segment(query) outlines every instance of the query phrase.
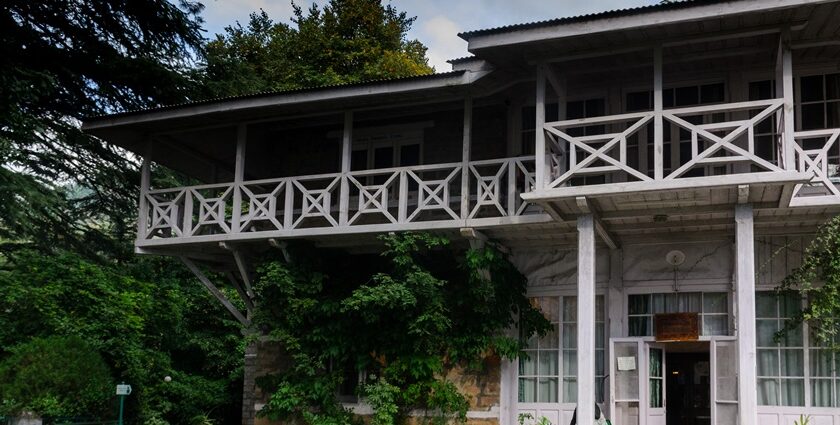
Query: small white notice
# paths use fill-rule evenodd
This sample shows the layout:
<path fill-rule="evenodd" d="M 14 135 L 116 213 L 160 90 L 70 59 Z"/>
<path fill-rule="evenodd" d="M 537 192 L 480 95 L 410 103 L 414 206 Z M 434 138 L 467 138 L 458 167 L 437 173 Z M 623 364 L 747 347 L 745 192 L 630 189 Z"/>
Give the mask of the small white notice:
<path fill-rule="evenodd" d="M 131 394 L 132 390 L 131 386 L 127 384 L 120 384 L 116 386 L 116 395 L 126 396 Z"/>
<path fill-rule="evenodd" d="M 617 367 L 619 371 L 631 371 L 636 370 L 636 357 L 617 357 Z"/>

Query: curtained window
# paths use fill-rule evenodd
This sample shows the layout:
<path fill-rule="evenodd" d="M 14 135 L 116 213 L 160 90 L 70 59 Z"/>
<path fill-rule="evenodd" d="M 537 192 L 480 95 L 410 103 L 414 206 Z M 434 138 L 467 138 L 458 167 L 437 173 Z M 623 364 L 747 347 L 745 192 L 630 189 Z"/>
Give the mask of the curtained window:
<path fill-rule="evenodd" d="M 519 360 L 518 401 L 524 403 L 575 403 L 577 399 L 576 389 L 577 357 L 577 298 L 573 296 L 534 297 L 531 302 L 542 311 L 545 316 L 552 324 L 552 330 L 541 338 L 534 335 L 528 338 L 528 346 L 521 354 Z M 604 399 L 605 364 L 604 360 L 606 339 L 604 297 L 596 296 L 596 399 L 601 403 Z"/>
<path fill-rule="evenodd" d="M 805 406 L 805 344 L 801 327 L 792 330 L 783 338 L 777 341 L 775 336 L 801 308 L 801 298 L 796 294 L 791 293 L 778 296 L 771 292 L 758 292 L 756 296 L 756 341 L 757 349 L 758 401 L 759 405 L 772 406 Z"/>
<path fill-rule="evenodd" d="M 629 325 L 629 336 L 651 336 L 655 334 L 653 318 L 655 314 L 664 313 L 700 313 L 700 334 L 705 336 L 718 335 L 729 335 L 729 303 L 728 294 L 724 292 L 688 292 L 686 293 L 664 293 L 629 295 L 628 299 L 629 307 L 628 321 Z"/>

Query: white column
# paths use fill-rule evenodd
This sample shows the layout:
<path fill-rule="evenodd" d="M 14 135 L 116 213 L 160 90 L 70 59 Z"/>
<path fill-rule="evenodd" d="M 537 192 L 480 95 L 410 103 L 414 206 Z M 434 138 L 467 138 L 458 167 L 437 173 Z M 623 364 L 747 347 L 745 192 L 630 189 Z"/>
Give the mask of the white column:
<path fill-rule="evenodd" d="M 592 214 L 585 214 L 577 218 L 578 236 L 578 271 L 577 296 L 578 300 L 577 325 L 577 422 L 581 424 L 588 424 L 594 422 L 595 388 L 595 312 L 596 308 L 595 287 L 595 233 L 594 218 Z"/>
<path fill-rule="evenodd" d="M 536 118 L 535 127 L 535 139 L 536 143 L 535 150 L 535 190 L 539 191 L 544 189 L 547 183 L 545 178 L 547 171 L 546 151 L 544 126 L 545 120 L 545 99 L 546 79 L 544 66 L 541 64 L 537 66 L 536 89 L 535 114 Z"/>
<path fill-rule="evenodd" d="M 234 186 L 232 206 L 232 220 L 231 227 L 232 233 L 240 233 L 240 226 L 242 194 L 241 185 L 244 180 L 244 174 L 245 158 L 247 138 L 247 126 L 244 124 L 239 124 L 237 128 L 237 137 L 235 163 L 234 178 Z"/>
<path fill-rule="evenodd" d="M 351 169 L 352 140 L 353 122 L 353 115 L 352 111 L 345 111 L 344 116 L 343 133 L 341 151 L 341 179 L 340 192 L 339 215 L 339 224 L 343 226 L 347 225 L 349 212 L 349 186 L 348 175 Z"/>
<path fill-rule="evenodd" d="M 657 46 L 654 50 L 654 82 L 653 86 L 654 120 L 654 178 L 658 180 L 663 179 L 664 157 L 663 159 L 664 145 L 664 127 L 662 114 L 663 108 L 663 65 L 662 46 Z"/>
<path fill-rule="evenodd" d="M 755 280 L 753 210 L 750 204 L 736 205 L 735 215 L 736 227 L 736 285 L 738 356 L 738 381 L 739 425 L 757 425 L 757 394 L 755 312 Z"/>
<path fill-rule="evenodd" d="M 462 179 L 461 190 L 461 219 L 467 220 L 469 214 L 469 203 L 470 195 L 469 182 L 471 173 L 469 169 L 469 162 L 471 158 L 471 143 L 472 121 L 472 97 L 468 94 L 464 101 L 463 129 L 462 148 L 462 166 L 461 175 Z"/>
<path fill-rule="evenodd" d="M 146 237 L 148 214 L 148 202 L 146 198 L 150 188 L 150 179 L 151 181 L 150 167 L 152 151 L 152 145 L 150 140 L 147 140 L 146 143 L 140 169 L 140 188 L 138 209 L 139 211 L 137 227 L 137 239 L 145 239 Z"/>
<path fill-rule="evenodd" d="M 790 37 L 789 30 L 786 30 L 781 33 L 777 58 L 776 81 L 776 97 L 784 99 L 781 121 L 782 133 L 782 146 L 781 153 L 783 157 L 782 163 L 785 170 L 795 170 L 794 149 L 794 133 L 795 129 L 794 118 L 794 103 L 793 92 L 794 88 L 792 62 L 792 54 L 790 46 Z"/>

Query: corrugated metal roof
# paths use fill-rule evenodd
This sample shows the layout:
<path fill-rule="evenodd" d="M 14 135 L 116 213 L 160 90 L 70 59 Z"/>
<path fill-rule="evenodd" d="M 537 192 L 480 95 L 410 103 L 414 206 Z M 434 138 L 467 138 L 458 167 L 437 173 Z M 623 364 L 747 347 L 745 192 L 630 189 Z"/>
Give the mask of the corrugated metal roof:
<path fill-rule="evenodd" d="M 83 121 L 93 121 L 105 118 L 112 118 L 152 112 L 156 112 L 176 109 L 186 107 L 224 102 L 229 101 L 267 97 L 291 94 L 298 94 L 313 93 L 328 90 L 362 87 L 369 85 L 374 85 L 393 82 L 402 82 L 458 76 L 467 72 L 463 70 L 453 71 L 425 75 L 391 78 L 375 79 L 352 83 L 335 84 L 294 89 L 275 91 L 258 92 L 249 94 L 205 99 L 165 105 L 143 108 L 110 114 L 105 114 L 87 117 Z"/>
<path fill-rule="evenodd" d="M 465 40 L 469 40 L 471 37 L 502 33 L 527 29 L 589 21 L 610 18 L 685 8 L 701 5 L 728 2 L 734 0 L 676 0 L 663 3 L 622 9 L 618 9 L 594 13 L 568 17 L 564 17 L 541 21 L 515 24 L 492 28 L 475 30 L 459 33 L 458 36 Z"/>

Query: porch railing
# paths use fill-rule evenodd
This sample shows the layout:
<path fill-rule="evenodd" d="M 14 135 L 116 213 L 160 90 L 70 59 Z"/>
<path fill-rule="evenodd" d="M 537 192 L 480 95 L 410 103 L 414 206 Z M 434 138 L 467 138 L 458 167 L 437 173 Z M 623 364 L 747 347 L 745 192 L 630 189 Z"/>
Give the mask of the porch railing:
<path fill-rule="evenodd" d="M 222 235 L 257 235 L 263 233 L 289 232 L 303 235 L 318 229 L 349 229 L 372 225 L 377 229 L 459 227 L 470 221 L 480 224 L 503 224 L 527 215 L 542 214 L 540 209 L 521 200 L 519 194 L 534 189 L 534 157 L 517 157 L 503 159 L 401 167 L 248 181 L 237 183 L 212 184 L 148 191 L 143 199 L 147 213 L 137 244 L 156 239 L 190 239 Z"/>
<path fill-rule="evenodd" d="M 783 99 L 766 100 L 671 109 L 661 111 L 662 131 L 670 133 L 673 126 L 679 149 L 686 145 L 686 152 L 678 152 L 679 162 L 664 154 L 665 143 L 670 143 L 671 133 L 659 138 L 652 137 L 658 114 L 654 111 L 552 122 L 544 124 L 550 177 L 546 184 L 546 189 L 581 185 L 636 181 L 670 180 L 701 175 L 731 174 L 762 171 L 784 171 L 781 130 L 775 126 L 784 104 Z M 586 177 L 599 176 L 595 183 L 587 183 Z M 757 134 L 770 135 L 760 139 L 764 145 L 759 146 Z M 648 144 L 654 145 L 650 155 L 645 155 Z"/>
<path fill-rule="evenodd" d="M 795 160 L 797 170 L 808 173 L 813 174 L 811 181 L 805 184 L 795 185 L 791 205 L 796 206 L 835 204 L 840 204 L 840 142 L 840 129 L 827 129 L 796 132 L 794 136 L 796 142 L 794 146 Z"/>

